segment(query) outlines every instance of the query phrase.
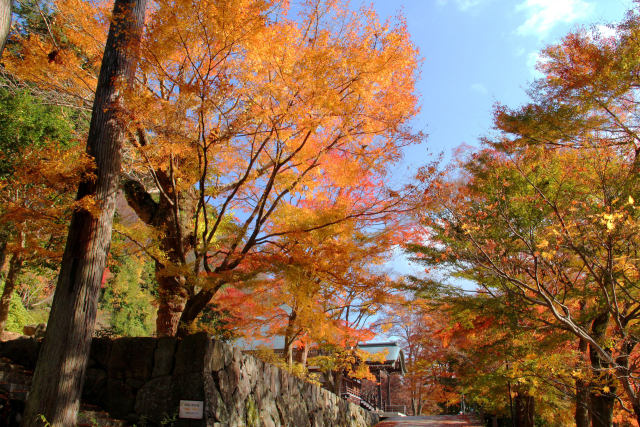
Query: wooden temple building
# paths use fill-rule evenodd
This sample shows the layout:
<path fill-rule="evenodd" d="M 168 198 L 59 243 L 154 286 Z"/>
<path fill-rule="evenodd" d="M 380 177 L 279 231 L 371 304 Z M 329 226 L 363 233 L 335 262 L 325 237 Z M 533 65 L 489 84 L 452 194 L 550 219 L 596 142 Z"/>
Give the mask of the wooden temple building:
<path fill-rule="evenodd" d="M 371 372 L 376 378 L 376 382 L 354 378 L 350 378 L 341 372 L 322 373 L 309 366 L 310 371 L 315 371 L 320 374 L 322 386 L 349 401 L 371 411 L 380 410 L 384 412 L 397 411 L 397 407 L 392 407 L 391 400 L 392 392 L 390 379 L 392 375 L 404 375 L 406 371 L 403 351 L 396 342 L 383 342 L 381 343 L 371 343 L 359 344 L 358 348 L 372 354 L 384 354 L 384 360 L 374 362 L 370 361 L 366 362 Z"/>
<path fill-rule="evenodd" d="M 402 407 L 392 406 L 392 397 L 395 393 L 392 387 L 391 377 L 395 375 L 404 375 L 406 371 L 403 351 L 397 342 L 382 342 L 378 343 L 361 343 L 356 347 L 373 355 L 384 354 L 384 361 L 366 361 L 370 371 L 376 378 L 375 382 L 364 379 L 351 378 L 347 376 L 346 372 L 324 372 L 315 366 L 307 365 L 309 371 L 317 374 L 323 388 L 331 391 L 349 401 L 371 411 L 394 412 L 402 412 Z M 259 348 L 268 348 L 277 353 L 283 353 L 284 343 L 282 337 L 277 337 L 271 341 L 261 341 L 243 342 L 240 346 L 246 353 L 253 353 Z M 322 352 L 312 348 L 304 359 L 311 360 L 315 356 L 319 356 Z M 300 361 L 301 357 L 299 355 L 293 359 Z"/>

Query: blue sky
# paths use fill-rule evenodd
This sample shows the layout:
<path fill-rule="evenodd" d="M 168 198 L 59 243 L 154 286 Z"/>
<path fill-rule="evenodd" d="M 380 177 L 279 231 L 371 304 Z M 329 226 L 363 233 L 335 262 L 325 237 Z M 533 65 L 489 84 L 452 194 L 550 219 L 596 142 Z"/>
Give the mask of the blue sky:
<path fill-rule="evenodd" d="M 431 152 L 450 155 L 453 149 L 463 143 L 475 145 L 478 138 L 491 130 L 492 106 L 496 101 L 514 107 L 527 101 L 526 89 L 536 75 L 535 66 L 538 52 L 547 45 L 557 42 L 568 32 L 581 26 L 601 25 L 619 21 L 633 4 L 633 0 L 375 0 L 371 3 L 382 18 L 394 17 L 399 12 L 406 17 L 410 33 L 424 60 L 418 90 L 421 96 L 422 112 L 415 122 L 415 127 L 430 134 L 426 145 Z M 426 163 L 425 147 L 413 147 L 405 157 L 405 167 L 414 168 Z M 352 8 L 364 3 L 357 0 L 352 0 Z"/>
<path fill-rule="evenodd" d="M 479 137 L 492 131 L 492 106 L 498 102 L 514 107 L 527 102 L 526 90 L 537 75 L 535 65 L 539 51 L 546 46 L 557 42 L 570 31 L 583 27 L 600 26 L 601 31 L 608 31 L 603 25 L 620 21 L 633 4 L 633 0 L 375 0 L 371 3 L 383 19 L 395 16 L 399 12 L 406 17 L 409 31 L 424 60 L 418 90 L 421 97 L 421 112 L 413 127 L 430 135 L 423 146 L 409 148 L 405 154 L 405 159 L 394 175 L 394 181 L 409 179 L 418 167 L 429 161 L 428 151 L 434 154 L 443 152 L 449 160 L 454 149 L 462 144 L 476 145 Z M 407 263 L 402 256 L 396 256 L 389 267 L 397 273 L 418 272 L 421 268 Z M 370 3 L 352 0 L 352 7 Z"/>

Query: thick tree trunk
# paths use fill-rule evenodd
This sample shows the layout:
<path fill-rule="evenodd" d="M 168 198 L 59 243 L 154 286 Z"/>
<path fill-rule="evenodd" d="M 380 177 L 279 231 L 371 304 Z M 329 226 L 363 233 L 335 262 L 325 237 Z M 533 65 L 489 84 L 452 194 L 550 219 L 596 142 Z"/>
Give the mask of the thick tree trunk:
<path fill-rule="evenodd" d="M 303 367 L 306 367 L 308 358 L 309 349 L 309 345 L 307 344 L 305 344 L 300 354 L 300 362 Z"/>
<path fill-rule="evenodd" d="M 160 266 L 156 265 L 156 279 L 158 283 L 159 303 L 156 321 L 156 332 L 158 336 L 175 336 L 178 332 L 180 317 L 184 310 L 188 295 L 184 285 L 184 278 L 177 276 L 166 276 L 161 272 L 165 269 Z"/>
<path fill-rule="evenodd" d="M 291 368 L 293 365 L 293 345 L 295 338 L 294 333 L 295 321 L 297 318 L 297 312 L 293 308 L 288 317 L 288 323 L 285 331 L 284 342 L 284 347 L 283 351 L 288 365 Z"/>
<path fill-rule="evenodd" d="M 576 402 L 575 417 L 576 427 L 590 427 L 589 418 L 589 394 L 588 385 L 585 381 L 581 380 L 576 380 Z"/>
<path fill-rule="evenodd" d="M 534 427 L 535 406 L 535 402 L 533 396 L 523 393 L 518 393 L 515 398 L 515 414 L 514 425 L 521 427 Z"/>
<path fill-rule="evenodd" d="M 21 252 L 17 252 L 12 255 L 8 273 L 4 284 L 4 288 L 0 300 L 0 336 L 4 331 L 9 312 L 11 301 L 17 281 L 17 277 L 23 265 L 23 255 Z"/>
<path fill-rule="evenodd" d="M 615 389 L 611 375 L 603 372 L 610 366 L 602 357 L 595 348 L 589 345 L 589 356 L 592 370 L 597 380 L 592 383 L 590 388 L 589 409 L 592 427 L 609 427 L 613 425 L 613 412 L 615 401 Z M 594 339 L 598 342 L 603 342 L 609 322 L 609 313 L 605 311 L 596 317 L 592 322 L 591 328 Z M 609 392 L 604 392 L 604 386 L 609 386 Z"/>
<path fill-rule="evenodd" d="M 171 178 L 163 170 L 156 170 L 155 174 L 163 194 L 157 203 L 140 182 L 133 180 L 127 181 L 123 187 L 124 193 L 128 204 L 136 213 L 140 219 L 157 230 L 164 236 L 161 240 L 159 246 L 166 257 L 165 264 L 156 261 L 155 272 L 159 294 L 156 324 L 156 332 L 158 336 L 176 336 L 179 332 L 184 336 L 194 332 L 193 325 L 197 315 L 189 322 L 182 322 L 181 318 L 189 296 L 189 289 L 193 289 L 184 275 L 167 274 L 167 272 L 186 267 L 188 254 L 193 250 L 193 242 L 186 224 L 182 223 L 174 210 L 176 201 L 180 200 L 181 214 L 189 218 L 195 214 L 193 199 L 187 191 L 177 195 Z"/>
<path fill-rule="evenodd" d="M 119 82 L 133 83 L 137 59 L 137 50 L 141 37 L 147 0 L 116 0 L 96 90 L 86 151 L 95 158 L 97 180 L 83 180 L 79 186 L 77 198 L 94 197 L 100 209 L 98 214 L 79 209 L 73 214 L 45 338 L 36 367 L 25 411 L 24 426 L 43 426 L 42 416 L 53 427 L 66 427 L 76 425 L 78 407 L 95 321 L 98 294 L 111 240 L 112 223 L 121 167 L 121 149 L 125 134 L 117 112 L 121 102 Z"/>
<path fill-rule="evenodd" d="M 576 391 L 576 404 L 575 417 L 576 427 L 590 427 L 589 416 L 589 395 L 588 384 L 583 380 L 577 378 L 575 383 Z M 588 347 L 586 341 L 581 339 L 578 347 L 581 358 L 585 354 Z"/>
<path fill-rule="evenodd" d="M 612 393 L 591 393 L 590 405 L 591 423 L 592 427 L 611 427 L 613 424 L 613 411 L 615 402 L 615 398 Z"/>
<path fill-rule="evenodd" d="M 11 24 L 12 4 L 12 0 L 0 0 L 0 59 L 2 55 L 10 29 Z"/>
<path fill-rule="evenodd" d="M 190 327 L 194 322 L 197 317 L 209 303 L 218 289 L 218 287 L 208 290 L 202 290 L 195 295 L 189 298 L 185 304 L 185 308 L 180 318 L 179 325 L 178 335 L 183 336 L 187 333 Z"/>

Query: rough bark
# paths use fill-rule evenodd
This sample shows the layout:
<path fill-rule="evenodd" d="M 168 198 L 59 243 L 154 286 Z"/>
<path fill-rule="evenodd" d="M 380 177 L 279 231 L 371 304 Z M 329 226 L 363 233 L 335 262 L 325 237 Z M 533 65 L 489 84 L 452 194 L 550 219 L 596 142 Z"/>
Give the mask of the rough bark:
<path fill-rule="evenodd" d="M 305 344 L 304 345 L 300 353 L 300 362 L 302 366 L 306 367 L 307 365 L 308 356 L 309 350 L 309 345 Z"/>
<path fill-rule="evenodd" d="M 101 210 L 96 214 L 83 209 L 75 211 L 72 217 L 45 338 L 36 367 L 25 411 L 24 426 L 43 426 L 43 416 L 50 426 L 75 426 L 91 339 L 94 330 L 98 295 L 111 239 L 112 223 L 121 167 L 121 149 L 125 135 L 123 125 L 119 122 L 118 111 L 121 103 L 120 82 L 132 84 L 137 61 L 137 48 L 141 38 L 147 0 L 116 0 L 97 86 L 87 144 L 87 153 L 95 158 L 97 179 L 85 179 L 80 183 L 77 198 L 93 197 Z"/>
<path fill-rule="evenodd" d="M 10 29 L 11 24 L 12 4 L 12 0 L 0 0 L 0 59 L 2 55 Z"/>
<path fill-rule="evenodd" d="M 589 394 L 588 385 L 586 381 L 577 378 L 575 383 L 576 391 L 576 404 L 575 417 L 576 427 L 590 427 L 589 416 Z M 578 348 L 580 355 L 584 355 L 588 347 L 586 340 L 580 339 Z"/>
<path fill-rule="evenodd" d="M 177 332 L 181 314 L 183 312 L 188 295 L 184 286 L 185 282 L 183 277 L 179 276 L 168 276 L 164 274 L 165 268 L 162 264 L 156 263 L 156 268 L 155 275 L 158 285 L 158 306 L 156 322 L 156 332 L 157 336 L 175 336 Z"/>
<path fill-rule="evenodd" d="M 0 336 L 4 331 L 9 312 L 10 304 L 17 282 L 17 277 L 21 270 L 23 263 L 23 255 L 21 252 L 17 252 L 12 255 L 8 273 L 4 284 L 4 288 L 0 300 Z"/>
<path fill-rule="evenodd" d="M 534 427 L 535 403 L 533 396 L 531 396 L 525 393 L 518 393 L 515 398 L 515 414 L 514 425 L 521 427 Z"/>
<path fill-rule="evenodd" d="M 295 325 L 295 321 L 297 318 L 297 313 L 295 309 L 292 310 L 288 317 L 288 323 L 285 331 L 284 342 L 284 346 L 283 353 L 289 367 L 293 367 L 293 345 L 296 335 L 297 335 L 294 330 Z"/>
<path fill-rule="evenodd" d="M 592 427 L 609 427 L 613 426 L 613 412 L 615 401 L 615 397 L 610 393 L 592 393 L 590 397 L 590 407 L 591 423 Z"/>
<path fill-rule="evenodd" d="M 183 336 L 188 331 L 189 325 L 193 324 L 198 315 L 201 313 L 214 296 L 218 289 L 217 287 L 209 290 L 202 290 L 195 295 L 189 298 L 185 304 L 185 308 L 181 315 L 180 320 L 178 335 Z"/>
<path fill-rule="evenodd" d="M 609 427 L 613 425 L 613 411 L 615 403 L 615 389 L 611 375 L 603 372 L 610 366 L 593 346 L 589 345 L 589 356 L 593 372 L 596 379 L 590 386 L 589 407 L 592 427 Z M 607 327 L 609 323 L 609 313 L 606 311 L 594 318 L 591 325 L 592 335 L 596 342 L 602 342 L 605 337 Z M 609 392 L 603 391 L 606 384 L 609 388 Z"/>
<path fill-rule="evenodd" d="M 155 202 L 151 196 L 138 181 L 128 180 L 123 186 L 125 197 L 129 205 L 136 213 L 140 219 L 157 230 L 161 230 L 163 238 L 159 241 L 159 247 L 165 255 L 165 261 L 161 262 L 157 260 L 155 264 L 155 275 L 158 285 L 159 298 L 156 325 L 156 332 L 158 336 L 175 336 L 179 328 L 179 323 L 189 295 L 189 289 L 194 288 L 189 283 L 189 278 L 184 274 L 168 274 L 167 271 L 176 271 L 176 267 L 185 271 L 188 266 L 187 259 L 193 248 L 193 242 L 186 223 L 180 221 L 180 216 L 191 218 L 195 211 L 192 195 L 187 192 L 177 196 L 171 180 L 164 171 L 156 170 L 155 174 L 162 194 L 159 201 Z M 192 332 L 192 321 L 182 329 L 184 336 Z M 176 204 L 180 205 L 183 213 L 178 216 L 175 210 Z"/>

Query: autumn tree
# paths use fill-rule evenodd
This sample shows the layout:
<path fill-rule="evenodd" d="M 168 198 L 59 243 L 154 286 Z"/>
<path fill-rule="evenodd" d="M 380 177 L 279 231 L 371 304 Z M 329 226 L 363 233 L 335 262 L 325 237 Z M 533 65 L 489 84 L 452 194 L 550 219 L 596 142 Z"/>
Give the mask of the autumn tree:
<path fill-rule="evenodd" d="M 269 333 L 283 336 L 285 343 L 284 349 L 291 361 L 292 349 L 297 342 L 303 350 L 303 362 L 310 347 L 320 343 L 344 346 L 367 340 L 371 334 L 366 326 L 370 317 L 379 310 L 381 306 L 394 297 L 395 285 L 381 270 L 381 265 L 389 254 L 393 244 L 393 233 L 389 230 L 365 233 L 359 229 L 359 222 L 350 221 L 306 233 L 292 234 L 283 239 L 281 249 L 263 260 L 270 266 L 266 269 L 268 279 L 263 279 L 256 288 L 260 295 L 258 299 L 270 305 L 272 312 Z"/>
<path fill-rule="evenodd" d="M 49 106 L 22 89 L 0 89 L 0 146 L 2 153 L 0 160 L 0 231 L 0 262 L 7 256 L 11 259 L 0 305 L 0 330 L 9 313 L 8 309 L 16 283 L 25 262 L 31 266 L 47 264 L 51 265 L 59 259 L 73 200 L 72 192 L 76 188 L 80 173 L 90 171 L 90 164 L 75 147 L 77 139 L 77 131 L 83 127 L 73 122 L 73 112 L 61 107 Z"/>
<path fill-rule="evenodd" d="M 121 107 L 121 93 L 124 83 L 132 84 L 136 66 L 137 48 L 141 36 L 146 4 L 144 0 L 116 0 L 96 91 L 86 152 L 95 159 L 96 177 L 85 175 L 79 186 L 77 199 L 85 202 L 83 206 L 75 211 L 72 217 L 60 273 L 44 343 L 40 353 L 25 411 L 25 425 L 43 425 L 42 416 L 49 425 L 63 426 L 75 424 L 86 364 L 95 321 L 98 293 L 109 248 L 116 193 L 121 166 L 121 149 L 124 137 L 124 129 L 118 117 L 118 111 Z"/>
<path fill-rule="evenodd" d="M 376 321 L 379 332 L 399 338 L 399 343 L 403 349 L 407 373 L 403 375 L 396 394 L 405 402 L 413 415 L 428 414 L 438 414 L 446 412 L 446 408 L 458 405 L 460 398 L 460 392 L 453 379 L 453 367 L 459 355 L 455 339 L 446 334 L 449 327 L 449 319 L 442 301 L 412 297 L 405 300 L 399 300 L 387 305 L 383 311 L 384 315 Z"/>
<path fill-rule="evenodd" d="M 294 348 L 300 349 L 298 362 L 305 365 L 308 351 L 321 345 L 349 346 L 371 339 L 372 333 L 367 326 L 371 317 L 387 302 L 395 298 L 396 285 L 383 271 L 382 264 L 388 257 L 395 240 L 401 236 L 395 227 L 374 231 L 360 230 L 361 222 L 352 220 L 308 232 L 293 233 L 281 239 L 277 248 L 265 250 L 249 264 L 248 278 L 224 289 L 215 299 L 216 309 L 231 315 L 233 319 L 226 325 L 250 340 L 267 341 L 279 338 L 284 339 L 283 352 L 290 366 L 294 361 Z"/>
<path fill-rule="evenodd" d="M 638 313 L 635 298 L 634 265 L 629 256 L 637 248 L 634 197 L 637 186 L 636 178 L 613 148 L 598 146 L 590 150 L 549 151 L 532 147 L 514 152 L 484 151 L 474 155 L 465 165 L 466 175 L 439 188 L 432 210 L 427 210 L 425 220 L 435 246 L 420 249 L 421 256 L 428 263 L 448 265 L 460 276 L 473 280 L 493 295 L 508 297 L 521 304 L 538 306 L 543 312 L 537 319 L 561 331 L 571 332 L 577 339 L 588 342 L 594 379 L 590 386 L 592 419 L 605 423 L 611 419 L 618 383 L 622 388 L 633 390 L 633 321 Z M 627 392 L 625 397 L 631 401 L 635 396 Z M 609 327 L 614 322 L 617 328 Z"/>
<path fill-rule="evenodd" d="M 129 90 L 126 117 L 130 137 L 123 186 L 128 201 L 142 221 L 126 234 L 144 246 L 157 265 L 156 276 L 160 286 L 157 328 L 160 334 L 175 334 L 181 321 L 185 332 L 220 288 L 233 280 L 234 272 L 264 247 L 273 245 L 284 235 L 330 225 L 355 216 L 380 221 L 400 208 L 402 194 L 384 188 L 384 176 L 388 166 L 399 158 L 400 147 L 420 139 L 406 127 L 417 108 L 413 88 L 418 61 L 402 21 L 380 23 L 372 10 L 350 11 L 338 2 L 312 2 L 302 8 L 300 17 L 292 17 L 284 2 L 239 2 L 160 1 L 151 13 L 137 84 Z M 57 40 L 20 40 L 21 55 L 8 61 L 8 68 L 25 80 L 65 93 L 81 105 L 90 96 L 101 33 L 100 11 L 89 12 L 86 2 L 59 2 L 71 50 Z M 57 63 L 46 58 L 55 50 Z M 85 62 L 85 67 L 69 66 Z"/>

